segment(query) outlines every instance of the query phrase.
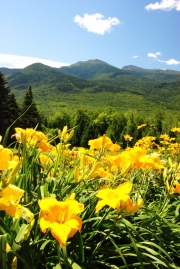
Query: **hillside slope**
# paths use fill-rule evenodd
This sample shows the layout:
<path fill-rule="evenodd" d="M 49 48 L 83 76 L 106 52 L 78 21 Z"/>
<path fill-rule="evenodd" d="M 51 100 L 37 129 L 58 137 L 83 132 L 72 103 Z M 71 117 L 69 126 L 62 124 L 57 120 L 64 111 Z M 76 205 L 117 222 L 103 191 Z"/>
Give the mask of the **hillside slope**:
<path fill-rule="evenodd" d="M 99 60 L 91 60 L 84 62 L 79 62 L 71 66 L 59 68 L 53 68 L 39 63 L 33 64 L 23 69 L 13 70 L 6 70 L 5 74 L 9 86 L 15 94 L 18 102 L 22 102 L 23 97 L 30 84 L 33 91 L 34 98 L 41 111 L 47 115 L 56 112 L 60 109 L 64 109 L 69 111 L 73 111 L 78 108 L 95 109 L 103 109 L 107 107 L 111 107 L 116 110 L 121 111 L 137 110 L 141 113 L 148 113 L 155 109 L 161 109 L 171 111 L 176 111 L 180 110 L 180 72 L 169 70 L 154 70 L 144 69 L 134 66 L 127 66 L 119 69 Z"/>

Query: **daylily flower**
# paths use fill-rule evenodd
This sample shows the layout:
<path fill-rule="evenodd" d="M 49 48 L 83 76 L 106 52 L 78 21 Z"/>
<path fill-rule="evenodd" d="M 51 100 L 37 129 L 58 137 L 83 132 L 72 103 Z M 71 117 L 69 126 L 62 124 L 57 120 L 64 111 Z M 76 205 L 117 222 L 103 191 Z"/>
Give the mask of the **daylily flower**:
<path fill-rule="evenodd" d="M 132 141 L 133 137 L 132 138 L 129 134 L 125 134 L 124 137 L 125 140 L 128 141 Z"/>
<path fill-rule="evenodd" d="M 82 222 L 81 218 L 76 215 L 80 213 L 84 210 L 84 205 L 79 203 L 80 202 L 76 201 L 74 197 L 75 196 L 74 194 L 69 198 L 64 201 L 58 201 L 54 198 L 42 198 L 44 199 L 38 201 L 41 210 L 40 211 L 39 220 L 40 228 L 44 234 L 49 227 L 53 236 L 59 243 L 62 247 L 66 246 L 66 242 L 68 238 L 72 237 L 76 232 L 81 230 L 82 226 Z"/>
<path fill-rule="evenodd" d="M 17 163 L 16 161 L 12 161 L 13 153 L 10 149 L 4 148 L 1 144 L 0 147 L 0 170 L 7 170 L 14 167 Z"/>
<path fill-rule="evenodd" d="M 171 131 L 174 132 L 180 132 L 180 127 L 175 127 L 171 128 Z"/>
<path fill-rule="evenodd" d="M 14 137 L 14 135 L 16 139 L 19 143 L 23 143 L 25 138 L 27 143 L 29 143 L 33 145 L 37 143 L 39 141 L 38 146 L 44 150 L 42 151 L 46 151 L 49 150 L 50 145 L 49 144 L 47 141 L 48 139 L 46 135 L 43 132 L 39 131 L 34 130 L 36 129 L 31 128 L 23 129 L 18 127 L 14 129 L 16 133 L 13 135 L 11 136 Z"/>
<path fill-rule="evenodd" d="M 143 137 L 144 138 L 138 140 L 135 144 L 135 146 L 137 146 L 143 148 L 147 150 L 150 149 L 154 144 L 155 146 L 155 142 L 154 142 L 156 139 L 156 137 L 152 136 L 147 136 Z"/>
<path fill-rule="evenodd" d="M 28 141 L 32 138 L 32 134 L 36 131 L 35 130 L 31 128 L 27 129 L 26 130 L 18 127 L 16 128 L 15 129 L 15 134 L 14 134 L 10 137 L 14 137 L 15 135 L 16 140 L 21 143 L 23 142 L 26 137 L 26 141 Z"/>
<path fill-rule="evenodd" d="M 96 139 L 90 140 L 89 140 L 88 144 L 90 147 L 90 149 L 95 149 L 97 150 L 106 149 L 110 151 L 118 151 L 120 148 L 120 146 L 116 144 L 113 144 L 113 143 L 109 137 L 107 137 L 104 133 L 104 135 Z"/>
<path fill-rule="evenodd" d="M 126 201 L 130 198 L 128 194 L 131 191 L 132 187 L 132 183 L 130 182 L 126 182 L 124 183 L 119 185 L 116 189 L 112 189 L 107 187 L 102 187 L 99 191 L 96 196 L 99 198 L 103 199 L 99 201 L 98 202 L 96 206 L 96 213 L 98 213 L 106 204 L 114 209 L 117 209 L 119 212 L 119 210 L 121 206 L 121 201 Z"/>
<path fill-rule="evenodd" d="M 9 216 L 15 216 L 13 217 L 17 218 L 21 217 L 22 213 L 21 208 L 20 210 L 21 206 L 20 207 L 19 202 L 24 193 L 24 190 L 21 189 L 14 185 L 10 184 L 5 188 L 4 188 L 0 194 L 0 210 L 5 210 L 7 214 L 11 215 Z"/>
<path fill-rule="evenodd" d="M 124 212 L 125 215 L 128 215 L 133 214 L 140 208 L 143 203 L 143 199 L 139 199 L 134 205 L 128 194 L 131 191 L 132 187 L 132 183 L 130 182 L 126 182 L 124 183 L 119 185 L 116 189 L 112 189 L 105 187 L 100 189 L 100 190 L 96 196 L 100 198 L 102 198 L 102 200 L 98 201 L 97 205 L 96 206 L 96 213 L 97 213 L 106 205 L 118 210 L 118 212 Z"/>

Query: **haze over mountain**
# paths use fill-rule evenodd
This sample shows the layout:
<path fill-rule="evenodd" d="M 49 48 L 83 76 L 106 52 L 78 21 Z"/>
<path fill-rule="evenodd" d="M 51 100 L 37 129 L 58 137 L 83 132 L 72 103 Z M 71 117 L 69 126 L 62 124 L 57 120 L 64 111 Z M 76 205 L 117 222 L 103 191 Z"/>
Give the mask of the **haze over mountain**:
<path fill-rule="evenodd" d="M 30 84 L 31 85 L 35 100 L 43 112 L 48 114 L 61 108 L 70 110 L 82 107 L 94 109 L 100 108 L 111 107 L 116 110 L 125 111 L 133 109 L 146 113 L 152 109 L 160 108 L 164 110 L 176 110 L 180 109 L 180 71 L 151 69 L 145 69 L 132 65 L 126 66 L 120 69 L 102 61 L 97 59 L 78 63 L 68 66 L 59 68 L 55 68 L 39 63 L 34 64 L 22 69 L 16 69 L 0 68 L 0 71 L 4 73 L 9 86 L 15 94 L 17 100 L 21 101 Z"/>

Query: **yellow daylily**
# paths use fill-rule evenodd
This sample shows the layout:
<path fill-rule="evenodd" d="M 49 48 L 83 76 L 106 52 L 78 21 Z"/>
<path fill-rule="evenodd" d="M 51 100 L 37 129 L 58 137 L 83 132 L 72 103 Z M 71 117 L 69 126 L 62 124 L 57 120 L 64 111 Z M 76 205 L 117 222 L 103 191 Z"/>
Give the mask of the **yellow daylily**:
<path fill-rule="evenodd" d="M 10 184 L 5 188 L 4 188 L 0 194 L 0 210 L 5 210 L 7 214 L 8 214 L 17 218 L 21 217 L 22 213 L 21 209 L 20 208 L 19 202 L 22 197 L 24 193 L 24 190 L 21 189 L 14 185 Z"/>
<path fill-rule="evenodd" d="M 180 132 L 180 127 L 173 127 L 172 129 L 171 127 L 171 132 Z"/>
<path fill-rule="evenodd" d="M 72 237 L 76 232 L 81 230 L 82 226 L 82 222 L 81 218 L 76 215 L 80 213 L 84 210 L 84 205 L 79 203 L 79 202 L 74 199 L 74 195 L 64 201 L 58 201 L 54 198 L 42 198 L 44 199 L 38 201 L 40 208 L 39 222 L 41 230 L 45 233 L 48 228 L 50 228 L 53 236 L 59 243 L 62 247 L 66 246 L 66 242 L 68 238 Z"/>
<path fill-rule="evenodd" d="M 40 131 L 36 131 L 35 129 L 31 128 L 23 129 L 18 127 L 16 128 L 15 129 L 15 134 L 11 136 L 14 137 L 15 135 L 16 140 L 21 143 L 23 143 L 25 139 L 26 141 L 26 142 L 31 144 L 33 145 L 37 143 L 38 141 L 38 147 L 43 150 L 41 151 L 46 151 L 50 150 L 52 146 L 47 142 L 48 138 L 44 133 Z"/>
<path fill-rule="evenodd" d="M 10 149 L 4 148 L 1 144 L 0 147 L 0 170 L 7 170 L 13 168 L 17 163 L 16 161 L 12 161 L 13 153 Z"/>
<path fill-rule="evenodd" d="M 118 151 L 120 148 L 120 146 L 116 144 L 113 144 L 113 143 L 109 137 L 107 137 L 104 133 L 104 135 L 96 139 L 90 140 L 89 140 L 88 144 L 90 147 L 90 149 L 95 149 L 97 150 L 106 149 L 110 151 Z"/>
<path fill-rule="evenodd" d="M 16 127 L 15 130 L 15 134 L 14 134 L 10 137 L 14 137 L 15 135 L 16 140 L 21 143 L 23 143 L 23 142 L 25 138 L 27 142 L 28 141 L 32 138 L 32 134 L 35 132 L 34 129 L 31 128 L 27 129 L 26 130 L 18 127 Z"/>
<path fill-rule="evenodd" d="M 125 140 L 128 141 L 132 141 L 133 137 L 128 134 L 125 134 L 124 137 Z"/>
<path fill-rule="evenodd" d="M 121 201 L 126 201 L 130 198 L 128 194 L 132 189 L 132 183 L 130 182 L 126 182 L 124 183 L 119 185 L 116 189 L 112 189 L 107 187 L 102 187 L 99 191 L 96 196 L 99 198 L 103 199 L 99 201 L 98 202 L 96 206 L 96 213 L 98 213 L 106 204 L 114 209 L 117 209 L 119 212 L 121 205 Z"/>

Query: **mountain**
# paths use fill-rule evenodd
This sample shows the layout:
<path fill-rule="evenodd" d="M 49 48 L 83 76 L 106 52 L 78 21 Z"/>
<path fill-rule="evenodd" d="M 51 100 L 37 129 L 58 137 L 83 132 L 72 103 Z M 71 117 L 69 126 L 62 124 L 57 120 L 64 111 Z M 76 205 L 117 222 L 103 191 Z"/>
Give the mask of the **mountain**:
<path fill-rule="evenodd" d="M 146 69 L 138 67 L 133 65 L 125 66 L 121 69 L 120 69 L 100 60 L 89 60 L 87 61 L 81 62 L 81 61 L 77 63 L 72 65 L 59 68 L 60 71 L 66 74 L 73 75 L 81 78 L 87 80 L 112 80 L 112 79 L 121 80 L 123 77 L 131 79 L 133 76 L 133 80 L 140 77 L 145 79 L 155 82 L 170 82 L 179 81 L 180 79 L 180 72 L 178 71 L 170 70 L 150 69 Z"/>
<path fill-rule="evenodd" d="M 8 75 L 18 71 L 21 69 L 12 69 L 4 67 L 1 67 L 0 70 L 4 75 Z"/>
<path fill-rule="evenodd" d="M 122 69 L 122 70 L 127 71 L 129 71 L 130 74 L 135 74 L 133 75 L 145 77 L 149 79 L 154 82 L 163 82 L 161 83 L 169 82 L 180 81 L 180 71 L 169 70 L 167 69 L 163 70 L 159 69 L 146 69 L 131 65 L 127 66 L 124 66 Z"/>
<path fill-rule="evenodd" d="M 121 69 L 115 67 L 105 62 L 95 59 L 97 60 L 90 60 L 82 62 L 80 61 L 75 64 L 72 64 L 72 65 L 59 68 L 60 71 L 67 74 L 77 76 L 83 79 L 88 80 L 93 80 L 106 78 L 110 76 L 112 74 L 116 72 L 121 72 Z"/>
<path fill-rule="evenodd" d="M 144 69 L 133 65 L 127 66 L 120 69 L 102 61 L 96 59 L 83 62 L 79 62 L 68 67 L 54 68 L 38 63 L 33 64 L 25 68 L 16 70 L 12 69 L 5 69 L 5 76 L 9 86 L 15 94 L 19 103 L 21 102 L 30 84 L 31 85 L 34 98 L 39 108 L 44 114 L 49 115 L 58 111 L 65 110 L 70 113 L 79 108 L 83 108 L 96 110 L 111 107 L 115 110 L 124 112 L 131 110 L 135 110 L 140 113 L 147 114 L 154 110 L 159 109 L 175 112 L 180 110 L 180 72 L 171 70 Z M 0 68 L 3 73 L 4 68 Z"/>
<path fill-rule="evenodd" d="M 53 88 L 54 90 L 61 91 L 69 92 L 70 91 L 78 91 L 85 88 L 86 87 L 91 87 L 93 84 L 93 82 L 89 82 L 73 76 L 67 75 L 53 68 L 40 63 L 36 63 L 27 67 L 16 72 L 11 73 L 7 76 L 8 82 L 10 88 L 19 90 L 23 90 L 27 89 L 31 84 L 32 88 L 42 87 L 42 86 L 49 89 L 49 90 Z"/>

